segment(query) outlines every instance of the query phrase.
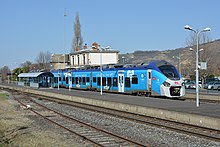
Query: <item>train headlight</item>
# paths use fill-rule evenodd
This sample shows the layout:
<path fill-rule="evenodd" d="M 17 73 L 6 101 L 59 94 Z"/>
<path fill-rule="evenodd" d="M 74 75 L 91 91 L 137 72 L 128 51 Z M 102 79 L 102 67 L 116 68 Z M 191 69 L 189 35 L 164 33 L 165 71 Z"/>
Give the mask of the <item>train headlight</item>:
<path fill-rule="evenodd" d="M 163 85 L 167 87 L 170 87 L 170 83 L 169 83 L 165 81 L 164 83 L 163 81 Z"/>
<path fill-rule="evenodd" d="M 182 82 L 182 86 L 185 86 L 185 84 L 186 83 Z"/>

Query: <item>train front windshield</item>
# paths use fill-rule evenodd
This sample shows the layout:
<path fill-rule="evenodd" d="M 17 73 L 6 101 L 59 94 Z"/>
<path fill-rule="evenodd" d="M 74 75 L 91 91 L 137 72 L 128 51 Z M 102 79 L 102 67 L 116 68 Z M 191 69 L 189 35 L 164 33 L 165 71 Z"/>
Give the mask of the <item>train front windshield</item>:
<path fill-rule="evenodd" d="M 170 65 L 165 65 L 158 67 L 164 75 L 168 78 L 172 80 L 179 80 L 180 78 L 180 77 L 175 67 Z"/>

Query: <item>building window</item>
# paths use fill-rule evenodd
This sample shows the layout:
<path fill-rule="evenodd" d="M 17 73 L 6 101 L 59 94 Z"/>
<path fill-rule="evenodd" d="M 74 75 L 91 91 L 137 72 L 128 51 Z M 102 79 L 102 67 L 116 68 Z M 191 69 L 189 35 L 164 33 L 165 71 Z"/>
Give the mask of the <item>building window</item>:
<path fill-rule="evenodd" d="M 77 58 L 78 56 L 78 65 L 80 65 L 80 58 L 78 54 Z"/>
<path fill-rule="evenodd" d="M 83 54 L 83 63 L 85 66 L 85 54 Z"/>

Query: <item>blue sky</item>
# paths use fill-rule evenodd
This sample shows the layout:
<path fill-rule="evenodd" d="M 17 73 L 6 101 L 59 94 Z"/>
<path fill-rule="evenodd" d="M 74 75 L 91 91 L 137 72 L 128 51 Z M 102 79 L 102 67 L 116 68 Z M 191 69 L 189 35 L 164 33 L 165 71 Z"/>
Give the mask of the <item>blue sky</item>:
<path fill-rule="evenodd" d="M 37 56 L 40 51 L 48 51 L 52 53 L 69 53 L 71 47 L 73 35 L 73 27 L 76 14 L 78 11 L 81 25 L 81 31 L 84 42 L 90 45 L 95 41 L 99 43 L 102 47 L 109 46 L 118 50 L 122 53 L 133 52 L 137 50 L 161 50 L 174 49 L 186 46 L 185 42 L 190 33 L 189 31 L 183 29 L 187 23 L 194 28 L 199 30 L 209 26 L 212 30 L 208 34 L 213 40 L 220 39 L 220 17 L 219 12 L 220 0 L 186 0 L 182 1 L 174 0 L 89 0 L 0 0 L 0 62 L 0 67 L 6 65 L 13 68 L 20 65 L 21 62 L 28 61 L 35 62 Z M 64 19 L 64 12 L 66 8 L 67 15 Z"/>

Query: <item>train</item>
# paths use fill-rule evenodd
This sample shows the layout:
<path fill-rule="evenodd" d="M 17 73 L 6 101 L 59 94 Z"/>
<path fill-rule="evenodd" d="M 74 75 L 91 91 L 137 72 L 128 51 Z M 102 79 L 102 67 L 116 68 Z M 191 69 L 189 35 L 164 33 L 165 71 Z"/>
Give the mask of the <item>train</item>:
<path fill-rule="evenodd" d="M 82 69 L 60 70 L 55 70 L 51 71 L 54 76 L 54 87 L 60 87 L 80 89 L 109 92 L 120 93 L 132 94 L 136 95 L 157 96 L 162 96 L 172 98 L 179 98 L 185 96 L 185 87 L 184 82 L 181 76 L 173 65 L 163 60 L 161 61 L 151 61 L 148 65 L 123 67 L 124 66 L 112 67 L 108 66 L 106 67 L 91 69 Z"/>

